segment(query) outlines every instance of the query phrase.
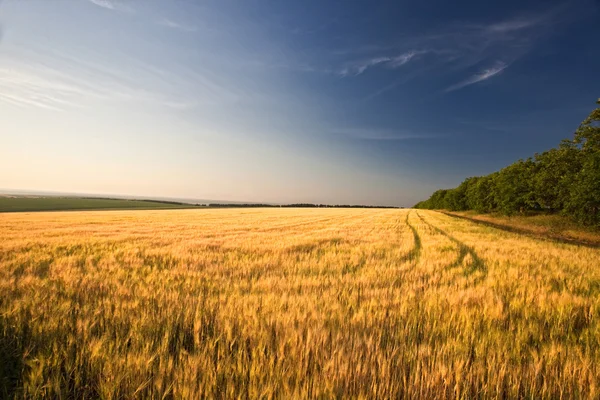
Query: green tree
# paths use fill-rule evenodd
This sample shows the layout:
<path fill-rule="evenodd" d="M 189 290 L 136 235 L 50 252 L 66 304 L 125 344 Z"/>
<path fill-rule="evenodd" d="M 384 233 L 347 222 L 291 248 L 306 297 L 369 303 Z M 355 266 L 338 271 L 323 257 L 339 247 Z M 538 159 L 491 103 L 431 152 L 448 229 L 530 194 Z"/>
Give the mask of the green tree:
<path fill-rule="evenodd" d="M 600 151 L 600 107 L 598 107 L 590 113 L 590 114 L 580 125 L 575 133 L 575 137 L 574 142 L 578 145 L 580 145 L 583 153 L 596 153 Z M 600 106 L 600 98 L 597 102 Z"/>
<path fill-rule="evenodd" d="M 476 181 L 480 178 L 473 177 L 469 177 L 462 182 L 458 187 L 450 192 L 447 197 L 448 208 L 453 211 L 464 211 L 469 209 L 467 192 L 468 193 L 470 187 L 476 184 Z"/>
<path fill-rule="evenodd" d="M 536 170 L 536 165 L 531 158 L 526 160 L 520 160 L 513 164 L 501 170 L 496 178 L 495 193 L 495 201 L 500 212 L 508 215 L 540 208 L 535 199 L 533 188 L 533 180 Z"/>
<path fill-rule="evenodd" d="M 533 178 L 533 190 L 535 194 L 535 199 L 542 209 L 552 212 L 563 210 L 569 201 L 571 195 L 572 187 L 575 181 L 577 174 L 582 169 L 582 163 L 580 151 L 573 141 L 564 140 L 557 149 L 552 149 L 540 154 L 536 154 L 535 159 L 538 166 L 535 176 Z"/>
<path fill-rule="evenodd" d="M 470 185 L 467 191 L 467 202 L 469 209 L 484 213 L 494 211 L 497 207 L 494 194 L 495 192 L 495 180 L 499 173 L 495 173 L 479 178 Z"/>
<path fill-rule="evenodd" d="M 598 107 L 582 122 L 576 131 L 573 140 L 563 140 L 558 148 L 544 152 L 526 160 L 521 160 L 492 174 L 482 177 L 468 178 L 455 189 L 438 190 L 427 200 L 417 204 L 421 208 L 444 209 L 459 211 L 471 209 L 480 212 L 498 211 L 508 215 L 529 210 L 541 210 L 549 212 L 560 211 L 574 218 L 581 223 L 600 227 L 600 107 Z"/>
<path fill-rule="evenodd" d="M 600 107 L 594 110 L 582 123 L 576 131 L 574 142 L 581 148 L 581 169 L 577 174 L 571 188 L 571 195 L 569 201 L 566 206 L 566 211 L 582 223 L 589 225 L 600 226 L 600 111 Z"/>

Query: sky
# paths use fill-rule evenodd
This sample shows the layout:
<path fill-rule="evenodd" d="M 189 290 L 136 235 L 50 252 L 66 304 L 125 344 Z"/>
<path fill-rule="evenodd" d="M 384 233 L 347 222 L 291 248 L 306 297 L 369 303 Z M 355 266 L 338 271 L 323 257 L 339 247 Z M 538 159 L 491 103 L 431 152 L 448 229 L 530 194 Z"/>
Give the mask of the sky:
<path fill-rule="evenodd" d="M 521 158 L 555 147 L 564 138 L 569 138 L 600 97 L 600 51 L 600 4 L 597 0 L 543 1 L 406 1 L 110 0 L 0 0 L 0 189 L 6 189 L 284 203 L 299 202 L 409 206 L 429 196 L 436 189 L 457 186 L 465 177 L 489 174 Z"/>

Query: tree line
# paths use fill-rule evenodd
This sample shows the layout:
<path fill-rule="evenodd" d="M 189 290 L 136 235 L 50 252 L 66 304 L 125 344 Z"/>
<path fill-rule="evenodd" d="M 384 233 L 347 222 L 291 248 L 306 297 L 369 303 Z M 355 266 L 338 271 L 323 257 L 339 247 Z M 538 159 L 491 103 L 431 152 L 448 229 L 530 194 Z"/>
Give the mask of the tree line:
<path fill-rule="evenodd" d="M 520 160 L 494 173 L 484 176 L 467 178 L 458 187 L 451 189 L 437 190 L 430 198 L 415 205 L 415 208 L 430 209 L 444 209 L 454 211 L 463 211 L 472 210 L 483 213 L 496 212 L 507 215 L 530 212 L 559 213 L 569 216 L 583 225 L 600 227 L 600 107 L 594 110 L 578 127 L 573 138 L 563 140 L 558 147 L 535 155 L 525 160 Z M 600 105 L 600 98 L 596 103 Z"/>

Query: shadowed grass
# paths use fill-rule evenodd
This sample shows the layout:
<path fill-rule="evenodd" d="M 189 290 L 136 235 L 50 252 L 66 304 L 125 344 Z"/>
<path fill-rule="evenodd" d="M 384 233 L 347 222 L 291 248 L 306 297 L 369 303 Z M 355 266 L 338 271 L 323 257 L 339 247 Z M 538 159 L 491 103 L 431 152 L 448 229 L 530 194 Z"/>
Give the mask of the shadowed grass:
<path fill-rule="evenodd" d="M 23 360 L 23 342 L 29 340 L 25 333 L 19 334 L 11 324 L 6 321 L 4 317 L 0 315 L 0 398 L 9 398 L 13 396 L 17 396 L 22 385 L 22 377 L 24 369 Z"/>

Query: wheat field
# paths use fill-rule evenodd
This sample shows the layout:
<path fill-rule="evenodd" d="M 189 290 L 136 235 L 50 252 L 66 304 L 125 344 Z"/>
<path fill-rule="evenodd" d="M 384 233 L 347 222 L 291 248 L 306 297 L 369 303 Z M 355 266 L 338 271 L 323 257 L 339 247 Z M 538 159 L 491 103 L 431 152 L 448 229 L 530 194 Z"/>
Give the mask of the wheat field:
<path fill-rule="evenodd" d="M 0 214 L 0 398 L 91 398 L 114 399 L 143 398 L 440 398 L 600 398 L 600 250 L 527 238 L 424 210 L 316 209 L 219 209 L 211 210 L 123 211 Z"/>

